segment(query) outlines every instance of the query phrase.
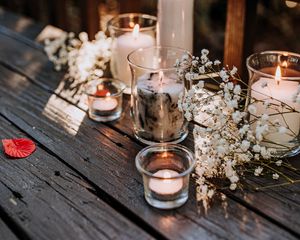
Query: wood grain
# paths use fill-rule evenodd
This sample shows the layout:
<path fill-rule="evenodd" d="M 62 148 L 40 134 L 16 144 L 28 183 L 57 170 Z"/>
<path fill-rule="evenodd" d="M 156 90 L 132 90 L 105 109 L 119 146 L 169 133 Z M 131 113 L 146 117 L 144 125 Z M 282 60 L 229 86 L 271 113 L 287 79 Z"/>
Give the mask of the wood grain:
<path fill-rule="evenodd" d="M 10 240 L 17 240 L 17 237 L 15 235 L 7 226 L 0 217 L 0 235 L 1 239 Z M 0 215 L 2 215 L 1 213 Z"/>
<path fill-rule="evenodd" d="M 96 124 L 85 117 L 81 119 L 84 112 L 68 102 L 32 83 L 28 79 L 1 67 L 0 72 L 1 85 L 0 112 L 6 118 L 28 134 L 54 154 L 88 181 L 98 191 L 98 195 L 110 203 L 121 212 L 126 209 L 132 213 L 135 220 L 156 231 L 163 236 L 173 239 L 224 238 L 263 238 L 281 235 L 288 239 L 293 239 L 294 237 L 272 223 L 234 201 L 227 199 L 228 207 L 224 210 L 220 201 L 211 208 L 208 215 L 198 214 L 194 194 L 191 194 L 191 199 L 186 205 L 175 211 L 159 211 L 148 206 L 143 199 L 143 188 L 140 175 L 136 171 L 134 164 L 134 157 L 141 146 L 135 143 L 131 139 L 103 124 Z"/>
<path fill-rule="evenodd" d="M 94 193 L 95 189 L 85 181 L 77 174 L 38 146 L 36 151 L 29 157 L 25 159 L 9 159 L 1 151 L 0 156 L 0 191 L 1 195 L 0 202 L 1 208 L 6 212 L 10 219 L 13 219 L 18 226 L 24 230 L 29 239 L 130 239 L 134 238 L 145 239 L 152 239 L 150 236 L 130 222 L 101 200 Z M 1 117 L 0 118 L 0 134 L 1 138 L 23 137 L 25 135 Z M 0 231 L 6 231 L 0 223 Z M 5 238 L 1 235 L 1 239 L 11 239 Z"/>

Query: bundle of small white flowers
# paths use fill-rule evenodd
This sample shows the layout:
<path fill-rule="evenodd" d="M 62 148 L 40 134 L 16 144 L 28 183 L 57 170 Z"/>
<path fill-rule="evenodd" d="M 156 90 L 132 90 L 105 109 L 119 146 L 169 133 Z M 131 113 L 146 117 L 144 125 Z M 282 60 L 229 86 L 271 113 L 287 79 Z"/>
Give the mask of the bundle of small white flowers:
<path fill-rule="evenodd" d="M 254 103 L 259 100 L 252 98 L 247 100 L 247 87 L 237 74 L 237 68 L 220 67 L 221 61 L 210 61 L 208 57 L 209 50 L 203 49 L 201 57 L 193 57 L 192 59 L 187 55 L 178 60 L 176 64 L 179 76 L 187 81 L 192 82 L 191 87 L 179 101 L 178 105 L 187 120 L 194 122 L 194 127 L 195 155 L 197 162 L 195 173 L 197 188 L 197 200 L 202 202 L 205 209 L 207 209 L 210 201 L 216 192 L 216 187 L 211 183 L 213 179 L 219 178 L 228 179 L 230 190 L 234 190 L 238 187 L 241 187 L 240 179 L 245 176 L 243 173 L 251 171 L 256 176 L 265 175 L 269 175 L 276 180 L 282 175 L 290 183 L 300 182 L 297 180 L 293 180 L 277 169 L 280 166 L 295 169 L 287 163 L 275 158 L 276 149 L 269 147 L 263 144 L 264 136 L 272 129 L 275 131 L 282 132 L 286 131 L 286 127 L 281 126 L 270 121 L 267 114 L 258 115 Z M 205 78 L 219 84 L 218 90 L 214 91 L 210 91 L 205 88 L 206 82 Z M 265 108 L 272 108 L 272 106 L 265 102 Z M 249 103 L 245 109 L 245 102 L 248 100 Z"/>
<path fill-rule="evenodd" d="M 53 40 L 47 39 L 45 42 L 45 47 L 44 49 L 50 61 L 52 61 L 57 72 L 66 66 L 68 71 L 68 77 L 74 80 L 78 84 L 86 81 L 96 76 L 100 77 L 103 76 L 104 72 L 109 61 L 111 56 L 111 38 L 109 38 L 102 32 L 98 32 L 95 36 L 95 40 L 89 41 L 87 33 L 81 31 L 77 39 L 74 33 L 68 33 L 64 32 L 59 38 Z"/>

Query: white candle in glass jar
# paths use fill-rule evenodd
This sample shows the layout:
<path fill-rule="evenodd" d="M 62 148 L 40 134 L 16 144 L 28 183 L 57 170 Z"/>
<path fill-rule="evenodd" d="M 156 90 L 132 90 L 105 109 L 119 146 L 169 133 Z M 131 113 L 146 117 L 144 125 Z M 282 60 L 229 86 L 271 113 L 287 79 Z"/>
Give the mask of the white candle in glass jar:
<path fill-rule="evenodd" d="M 164 169 L 158 171 L 153 174 L 154 177 L 150 178 L 149 181 L 149 189 L 150 189 L 158 194 L 165 195 L 175 194 L 176 193 L 183 189 L 183 178 L 174 178 L 180 174 L 176 171 L 169 169 Z"/>
<path fill-rule="evenodd" d="M 163 141 L 167 141 L 177 136 L 181 130 L 184 123 L 183 113 L 178 110 L 178 102 L 179 96 L 184 90 L 184 84 L 178 81 L 176 75 L 167 77 L 162 72 L 143 75 L 138 79 L 137 88 L 137 108 L 136 112 L 137 122 L 140 128 L 141 128 L 148 132 L 148 137 L 157 142 Z"/>
<path fill-rule="evenodd" d="M 139 32 L 139 26 L 140 25 L 136 24 L 132 32 L 129 32 L 119 36 L 113 44 L 115 44 L 112 58 L 114 59 L 115 66 L 111 66 L 113 67 L 117 74 L 119 79 L 123 81 L 129 88 L 131 84 L 131 74 L 128 62 L 127 61 L 127 57 L 129 53 L 137 49 L 142 48 L 150 47 L 155 45 L 155 41 L 154 37 L 144 33 Z M 127 87 L 124 93 L 130 93 Z"/>
<path fill-rule="evenodd" d="M 297 111 L 300 111 L 300 104 L 293 102 L 292 98 L 293 94 L 297 92 L 298 82 L 296 82 L 283 80 L 282 81 L 277 69 L 277 74 L 274 79 L 270 78 L 262 77 L 251 86 L 251 97 L 262 101 L 255 102 L 254 104 L 256 108 L 256 114 L 254 115 L 260 116 L 265 113 L 269 115 L 269 121 L 272 122 L 277 121 L 280 125 L 291 129 L 291 131 L 289 130 L 285 133 L 280 133 L 271 129 L 271 132 L 264 136 L 265 140 L 280 144 L 287 146 L 287 143 L 297 136 L 299 132 L 300 126 L 300 114 L 296 112 L 291 112 L 291 110 L 286 107 L 282 108 L 277 100 L 278 100 L 288 105 L 293 108 Z M 275 104 L 278 106 L 273 106 L 266 109 L 263 103 L 266 99 L 271 104 Z M 277 146 L 268 143 L 264 145 L 271 146 Z M 295 133 L 295 136 L 291 136 L 292 132 Z M 255 118 L 251 116 L 250 121 Z M 281 114 L 275 114 L 277 113 L 283 113 Z"/>

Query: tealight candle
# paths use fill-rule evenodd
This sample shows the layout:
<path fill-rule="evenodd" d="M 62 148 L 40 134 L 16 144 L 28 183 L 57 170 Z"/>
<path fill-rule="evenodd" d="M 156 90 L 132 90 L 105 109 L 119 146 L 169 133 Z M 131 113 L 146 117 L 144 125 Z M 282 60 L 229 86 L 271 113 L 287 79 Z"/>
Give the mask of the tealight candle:
<path fill-rule="evenodd" d="M 189 180 L 190 174 L 193 170 L 195 165 L 194 155 L 189 149 L 183 146 L 175 144 L 156 144 L 143 149 L 136 155 L 136 166 L 140 173 L 143 175 L 144 191 L 146 201 L 152 206 L 163 209 L 170 209 L 178 207 L 184 204 L 188 198 Z"/>
<path fill-rule="evenodd" d="M 152 175 L 157 178 L 150 178 L 149 183 L 149 188 L 153 191 L 159 194 L 165 195 L 178 193 L 183 187 L 183 179 L 181 178 L 173 178 L 179 175 L 180 174 L 176 171 L 169 169 L 164 169 L 156 172 Z"/>
<path fill-rule="evenodd" d="M 123 83 L 115 79 L 100 79 L 94 80 L 89 82 L 86 87 L 86 94 L 88 95 L 89 113 L 90 118 L 96 121 L 111 121 L 116 119 L 120 117 L 122 109 L 122 93 L 125 87 Z"/>

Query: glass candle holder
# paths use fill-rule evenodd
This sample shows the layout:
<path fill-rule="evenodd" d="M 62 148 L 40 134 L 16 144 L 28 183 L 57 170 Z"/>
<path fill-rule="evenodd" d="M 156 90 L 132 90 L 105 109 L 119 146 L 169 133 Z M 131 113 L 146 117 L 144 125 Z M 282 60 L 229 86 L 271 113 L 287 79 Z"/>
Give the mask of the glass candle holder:
<path fill-rule="evenodd" d="M 122 110 L 122 101 L 123 91 L 125 88 L 125 84 L 115 79 L 107 78 L 103 78 L 89 81 L 86 85 L 85 91 L 88 97 L 88 109 L 89 117 L 93 120 L 97 121 L 102 122 L 112 121 L 117 119 L 121 116 Z"/>
<path fill-rule="evenodd" d="M 277 157 L 286 157 L 296 155 L 300 150 L 300 140 L 299 136 L 300 124 L 300 98 L 299 94 L 300 72 L 300 55 L 294 53 L 279 51 L 264 51 L 266 52 L 255 53 L 247 58 L 247 66 L 249 74 L 249 85 L 248 94 L 251 98 L 248 104 L 253 104 L 256 109 L 256 113 L 250 116 L 250 123 L 252 123 L 252 128 L 256 128 L 259 124 L 263 125 L 261 116 L 264 114 L 268 115 L 267 123 L 269 127 L 264 136 L 261 144 L 276 150 L 274 154 Z"/>
<path fill-rule="evenodd" d="M 125 90 L 125 93 L 130 93 L 131 79 L 131 75 L 129 66 L 127 60 L 127 55 L 135 49 L 149 47 L 155 45 L 156 29 L 157 17 L 144 14 L 132 13 L 127 13 L 119 15 L 112 19 L 108 23 L 108 28 L 110 35 L 112 38 L 112 53 L 110 66 L 113 77 L 119 79 L 125 83 L 127 87 Z"/>
<path fill-rule="evenodd" d="M 144 193 L 146 201 L 152 206 L 162 209 L 173 209 L 181 206 L 186 202 L 188 198 L 189 180 L 190 174 L 193 170 L 195 165 L 194 155 L 189 149 L 183 146 L 174 144 L 156 144 L 158 145 L 148 146 L 139 152 L 136 157 L 136 167 L 143 177 Z"/>
<path fill-rule="evenodd" d="M 179 78 L 174 67 L 176 60 L 181 58 L 184 54 L 189 57 L 191 57 L 182 49 L 171 47 L 149 47 L 151 48 L 139 49 L 129 54 L 128 59 L 132 71 L 131 112 L 134 129 L 134 133 L 137 139 L 146 144 L 151 144 L 165 142 L 179 143 L 188 135 L 187 122 L 184 118 L 183 113 L 178 110 L 178 102 L 179 98 L 185 89 L 184 80 Z"/>

